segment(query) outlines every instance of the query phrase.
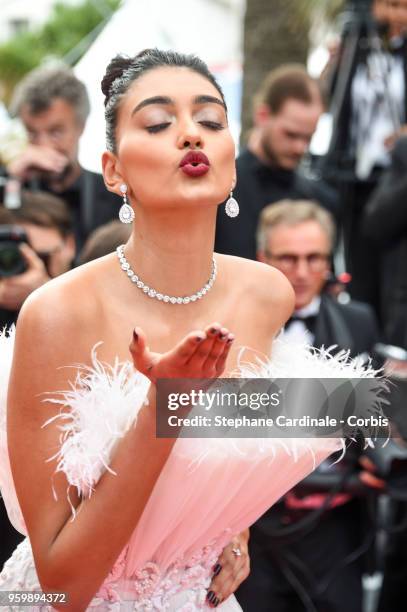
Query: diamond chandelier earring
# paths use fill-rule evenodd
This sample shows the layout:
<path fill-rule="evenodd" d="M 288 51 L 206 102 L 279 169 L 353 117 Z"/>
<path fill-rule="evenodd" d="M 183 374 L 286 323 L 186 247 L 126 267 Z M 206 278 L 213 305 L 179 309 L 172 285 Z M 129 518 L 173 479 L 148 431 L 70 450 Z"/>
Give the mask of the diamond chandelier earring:
<path fill-rule="evenodd" d="M 232 218 L 238 217 L 239 213 L 239 205 L 235 198 L 233 196 L 233 191 L 230 191 L 230 196 L 225 205 L 225 211 L 228 216 Z"/>
<path fill-rule="evenodd" d="M 127 185 L 123 183 L 120 187 L 120 190 L 123 195 L 123 203 L 119 211 L 119 218 L 122 223 L 128 224 L 134 222 L 135 214 L 133 208 L 128 204 L 127 195 Z"/>

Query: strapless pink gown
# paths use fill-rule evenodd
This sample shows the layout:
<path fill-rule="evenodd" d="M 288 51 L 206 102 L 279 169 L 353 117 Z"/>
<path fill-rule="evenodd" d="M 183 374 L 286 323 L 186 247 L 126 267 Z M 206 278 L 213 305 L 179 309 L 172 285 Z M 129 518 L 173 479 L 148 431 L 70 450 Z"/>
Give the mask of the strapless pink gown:
<path fill-rule="evenodd" d="M 222 550 L 236 534 L 247 528 L 284 494 L 314 469 L 322 460 L 342 446 L 342 441 L 335 439 L 282 440 L 276 439 L 178 439 L 131 538 L 89 606 L 88 610 L 111 611 L 142 610 L 192 612 L 208 608 L 205 598 L 214 566 Z M 145 377 L 134 372 L 130 363 L 116 364 L 111 368 L 101 365 L 93 354 L 93 368 L 84 369 L 74 389 L 53 398 L 61 407 L 60 423 L 62 437 L 57 469 L 64 471 L 70 483 L 83 495 L 97 495 L 96 483 L 107 466 L 114 445 L 123 433 L 133 424 L 150 384 Z M 296 376 L 355 377 L 368 375 L 361 368 L 323 356 L 313 356 L 309 349 L 285 346 L 276 341 L 273 348 L 273 359 L 242 368 L 244 377 L 281 377 Z M 14 488 L 7 452 L 5 398 L 13 344 L 13 333 L 8 337 L 0 335 L 0 487 L 12 522 L 21 533 L 27 534 Z M 24 590 L 41 591 L 29 541 L 26 537 L 5 565 L 0 575 L 0 590 Z M 242 610 L 232 595 L 217 607 L 222 612 L 236 612 Z M 44 605 L 41 610 L 52 610 Z"/>

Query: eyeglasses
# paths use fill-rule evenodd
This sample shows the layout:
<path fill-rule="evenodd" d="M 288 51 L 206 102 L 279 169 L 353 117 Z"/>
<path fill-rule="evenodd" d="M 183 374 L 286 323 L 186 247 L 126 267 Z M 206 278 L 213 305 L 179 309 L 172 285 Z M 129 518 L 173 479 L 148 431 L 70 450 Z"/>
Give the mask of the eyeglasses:
<path fill-rule="evenodd" d="M 286 271 L 292 271 L 297 267 L 300 261 L 305 261 L 311 272 L 320 272 L 324 270 L 330 259 L 330 255 L 322 253 L 313 253 L 303 256 L 293 254 L 285 253 L 277 255 L 274 255 L 267 251 L 265 252 L 267 259 L 273 260 L 280 269 Z"/>

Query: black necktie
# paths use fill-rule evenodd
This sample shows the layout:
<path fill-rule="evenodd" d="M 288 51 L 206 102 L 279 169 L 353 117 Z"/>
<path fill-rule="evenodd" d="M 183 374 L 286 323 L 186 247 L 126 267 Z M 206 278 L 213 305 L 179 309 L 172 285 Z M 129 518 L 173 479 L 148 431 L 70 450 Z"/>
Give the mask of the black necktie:
<path fill-rule="evenodd" d="M 312 334 L 315 334 L 315 328 L 317 316 L 315 313 L 314 315 L 310 315 L 303 317 L 296 315 L 294 315 L 286 322 L 285 327 L 288 328 L 293 322 L 298 321 L 302 322 L 306 327 L 308 331 Z"/>

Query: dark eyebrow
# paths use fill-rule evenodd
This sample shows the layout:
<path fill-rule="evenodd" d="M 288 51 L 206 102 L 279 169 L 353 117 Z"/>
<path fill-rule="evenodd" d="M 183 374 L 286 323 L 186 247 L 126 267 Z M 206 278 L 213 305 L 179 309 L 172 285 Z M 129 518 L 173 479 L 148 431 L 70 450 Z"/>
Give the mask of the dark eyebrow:
<path fill-rule="evenodd" d="M 132 114 L 133 115 L 140 110 L 146 106 L 158 104 L 163 105 L 174 105 L 174 100 L 166 96 L 155 96 L 153 97 L 147 98 L 142 101 L 133 109 Z M 193 103 L 196 104 L 214 103 L 220 105 L 226 110 L 226 106 L 222 100 L 216 97 L 208 95 L 200 95 L 193 98 Z"/>
<path fill-rule="evenodd" d="M 220 99 L 214 96 L 206 95 L 201 95 L 194 98 L 193 103 L 196 104 L 214 103 L 219 105 L 223 107 L 226 111 L 226 107 L 224 102 Z"/>
<path fill-rule="evenodd" d="M 174 102 L 171 98 L 164 96 L 156 96 L 148 98 L 147 98 L 142 101 L 133 109 L 132 114 L 133 115 L 140 110 L 146 106 L 155 104 L 168 105 L 174 104 Z"/>

